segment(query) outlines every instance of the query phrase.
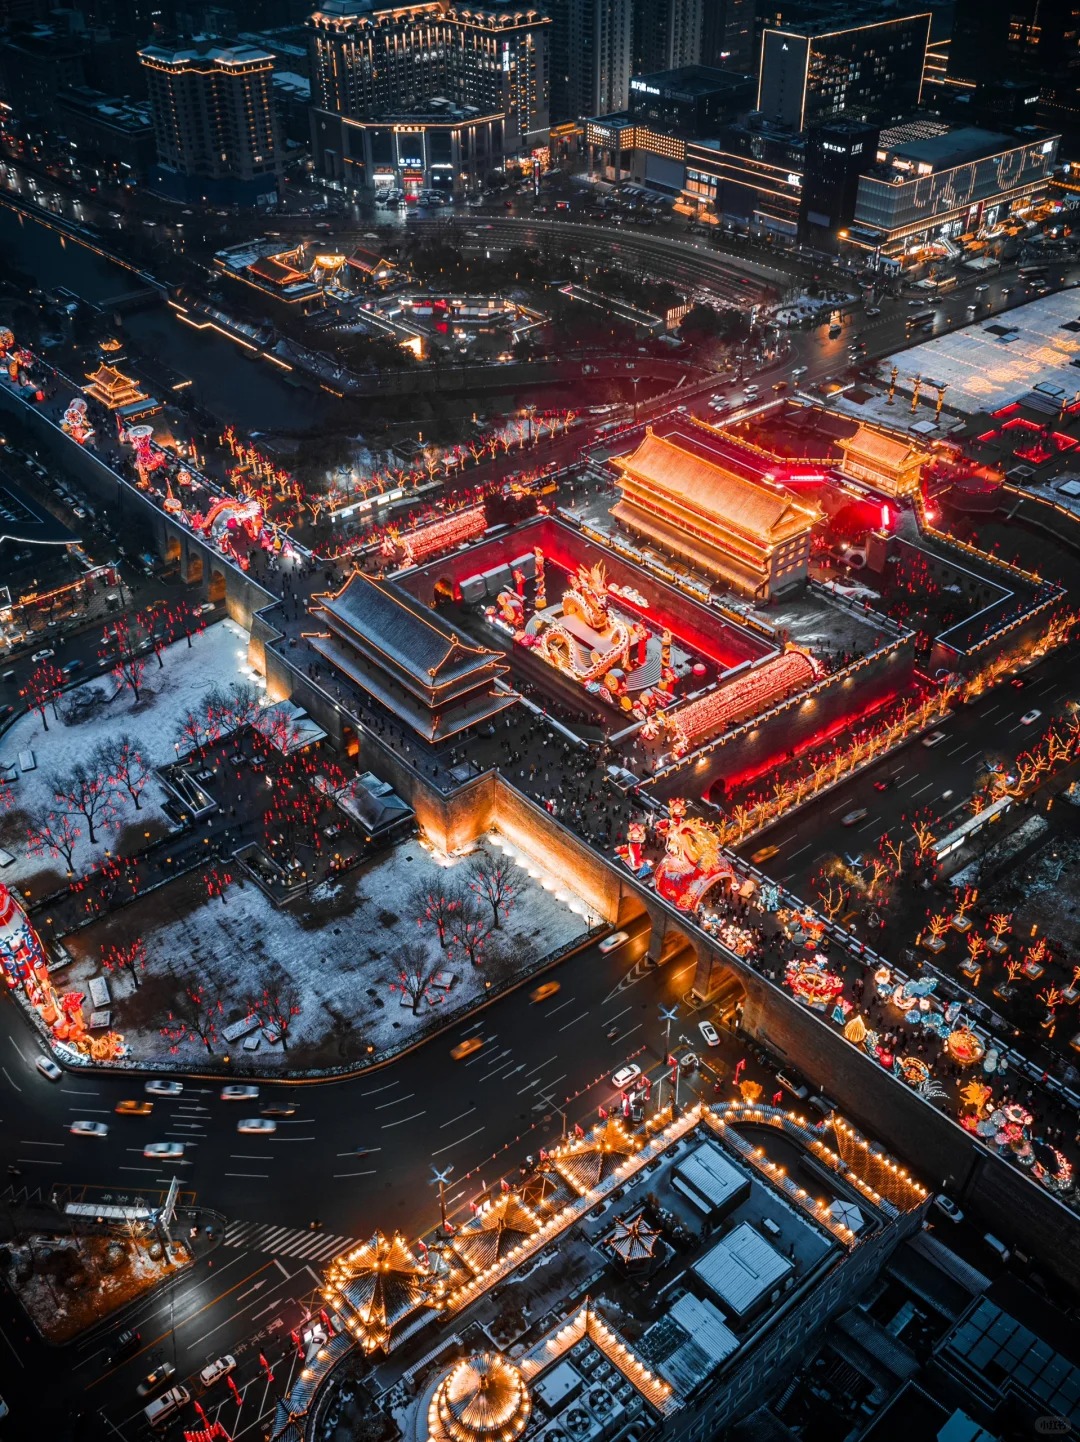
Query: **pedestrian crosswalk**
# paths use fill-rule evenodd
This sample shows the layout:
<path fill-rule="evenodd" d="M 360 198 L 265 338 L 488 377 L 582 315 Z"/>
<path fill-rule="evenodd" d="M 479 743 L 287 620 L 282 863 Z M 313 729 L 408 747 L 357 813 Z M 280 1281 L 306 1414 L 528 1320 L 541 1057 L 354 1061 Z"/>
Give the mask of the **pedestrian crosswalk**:
<path fill-rule="evenodd" d="M 239 1221 L 227 1223 L 223 1240 L 225 1246 L 265 1252 L 309 1262 L 329 1263 L 335 1257 L 360 1245 L 360 1239 L 305 1230 Z"/>

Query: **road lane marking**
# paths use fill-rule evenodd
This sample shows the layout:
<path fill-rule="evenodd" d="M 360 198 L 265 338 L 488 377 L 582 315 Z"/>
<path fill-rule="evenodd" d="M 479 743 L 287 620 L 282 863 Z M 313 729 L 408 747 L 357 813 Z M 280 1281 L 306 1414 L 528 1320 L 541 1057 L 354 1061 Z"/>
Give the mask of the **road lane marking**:
<path fill-rule="evenodd" d="M 576 1000 L 576 996 L 572 996 L 552 1008 L 550 1008 L 547 1014 L 549 1017 L 555 1015 L 558 1011 L 571 1004 Z"/>
<path fill-rule="evenodd" d="M 415 1093 L 408 1093 L 400 1096 L 385 1103 L 377 1105 L 373 1110 L 377 1110 L 386 1109 L 406 1100 L 414 1098 Z"/>
<path fill-rule="evenodd" d="M 332 1174 L 334 1179 L 342 1179 L 375 1174 L 375 1169 L 370 1170 L 339 1174 Z"/>
<path fill-rule="evenodd" d="M 360 1097 L 365 1097 L 377 1094 L 400 1084 L 399 1081 L 395 1080 L 385 1085 L 359 1093 Z"/>
<path fill-rule="evenodd" d="M 625 1014 L 631 1010 L 631 1006 L 628 1005 L 618 1012 L 610 1016 L 602 1018 L 602 1023 L 611 1025 L 614 1022 L 621 1016 Z"/>
<path fill-rule="evenodd" d="M 32 1145 L 37 1146 L 60 1147 L 66 1144 L 62 1143 L 49 1141 L 37 1141 L 24 1139 L 20 1139 L 19 1145 Z"/>
<path fill-rule="evenodd" d="M 22 1088 L 15 1084 L 9 1073 L 7 1071 L 6 1067 L 2 1067 L 3 1075 L 14 1090 L 21 1094 Z"/>
<path fill-rule="evenodd" d="M 482 1126 L 466 1136 L 433 1151 L 430 1156 L 436 1156 L 461 1144 L 469 1140 L 484 1131 L 486 1127 Z"/>
<path fill-rule="evenodd" d="M 274 1265 L 277 1266 L 285 1280 L 289 1279 L 289 1274 L 287 1269 L 276 1257 L 274 1260 Z"/>
<path fill-rule="evenodd" d="M 789 863 L 811 848 L 812 843 L 807 843 L 798 851 L 789 856 L 787 859 Z"/>
<path fill-rule="evenodd" d="M 426 1114 L 426 1108 L 405 1118 L 382 1124 L 381 1129 L 387 1129 L 401 1125 L 418 1118 Z"/>
<path fill-rule="evenodd" d="M 27 1158 L 17 1157 L 16 1160 L 24 1164 L 36 1163 L 42 1165 L 50 1165 L 59 1166 L 64 1164 L 61 1161 L 37 1157 L 33 1158 Z M 141 1171 L 146 1169 L 137 1169 Z"/>
<path fill-rule="evenodd" d="M 270 1160 L 275 1158 L 270 1154 L 230 1154 L 232 1159 Z"/>
<path fill-rule="evenodd" d="M 558 1060 L 558 1054 L 553 1054 L 553 1056 L 549 1058 L 544 1062 L 526 1072 L 526 1076 L 531 1076 L 540 1071 L 552 1062 Z"/>
<path fill-rule="evenodd" d="M 932 788 L 935 784 L 933 781 L 925 785 L 913 793 L 912 799 Z"/>
<path fill-rule="evenodd" d="M 588 1016 L 589 1012 L 588 1009 L 577 1017 L 573 1019 L 559 1028 L 560 1032 L 569 1028 Z"/>
<path fill-rule="evenodd" d="M 476 1111 L 476 1106 L 474 1105 L 469 1107 L 466 1111 L 440 1125 L 440 1129 L 444 1128 L 465 1117 Z"/>
<path fill-rule="evenodd" d="M 225 1176 L 241 1178 L 257 1178 L 268 1179 L 269 1174 L 238 1173 L 234 1172 L 226 1172 L 222 1174 Z"/>

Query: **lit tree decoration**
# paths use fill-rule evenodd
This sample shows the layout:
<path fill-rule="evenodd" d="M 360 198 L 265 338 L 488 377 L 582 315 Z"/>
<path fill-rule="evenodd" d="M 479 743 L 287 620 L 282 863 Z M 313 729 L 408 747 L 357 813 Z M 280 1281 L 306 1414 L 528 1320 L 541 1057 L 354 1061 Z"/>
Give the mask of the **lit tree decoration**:
<path fill-rule="evenodd" d="M 426 1001 L 430 1005 L 440 1004 L 444 999 L 444 994 L 433 985 L 442 967 L 442 958 L 431 959 L 425 946 L 415 942 L 407 942 L 399 949 L 395 979 L 389 982 L 389 991 L 399 992 L 409 1000 L 414 1016 L 419 1014 L 421 1003 Z"/>
<path fill-rule="evenodd" d="M 141 627 L 133 627 L 126 616 L 118 618 L 105 627 L 100 658 L 104 661 L 112 663 L 112 675 L 120 690 L 129 689 L 132 693 L 136 706 L 139 700 L 146 664 L 143 652 L 148 640 Z"/>
<path fill-rule="evenodd" d="M 50 811 L 44 818 L 30 827 L 27 839 L 27 850 L 30 855 L 38 856 L 47 852 L 51 857 L 63 859 L 69 876 L 73 873 L 73 850 L 82 833 L 73 816 L 66 812 L 56 812 Z"/>
<path fill-rule="evenodd" d="M 56 718 L 56 701 L 62 691 L 64 680 L 63 672 L 50 661 L 46 660 L 36 666 L 19 693 L 20 697 L 27 703 L 29 709 L 37 711 L 41 718 L 44 730 L 48 732 L 47 706 L 51 703 Z"/>
<path fill-rule="evenodd" d="M 139 987 L 139 973 L 145 970 L 147 962 L 145 945 L 140 937 L 125 945 L 108 945 L 102 948 L 101 961 L 104 970 L 110 972 L 126 972 L 131 978 L 135 988 Z"/>
<path fill-rule="evenodd" d="M 221 898 L 223 905 L 227 903 L 226 892 L 233 879 L 229 871 L 214 866 L 209 868 L 205 874 L 205 882 L 208 899 Z"/>
<path fill-rule="evenodd" d="M 301 1014 L 301 993 L 290 975 L 278 967 L 273 972 L 260 997 L 251 1004 L 250 1012 L 258 1016 L 263 1027 L 275 1031 L 281 1041 L 283 1050 L 288 1051 L 288 1036 L 294 1019 Z"/>
<path fill-rule="evenodd" d="M 459 947 L 474 967 L 479 966 L 488 940 L 494 927 L 472 897 L 465 897 L 451 915 L 447 929 L 450 952 Z"/>
<path fill-rule="evenodd" d="M 170 1013 L 167 1023 L 160 1029 L 162 1034 L 170 1043 L 170 1052 L 175 1054 L 184 1041 L 200 1041 L 208 1053 L 212 1055 L 218 1036 L 217 1018 L 223 1011 L 222 1002 L 208 999 L 202 983 L 186 987 L 177 1001 L 178 1014 Z"/>
<path fill-rule="evenodd" d="M 743 1099 L 748 1104 L 755 1104 L 760 1098 L 764 1089 L 760 1083 L 751 1079 L 746 1079 L 739 1082 L 739 1089 Z"/>
<path fill-rule="evenodd" d="M 989 944 L 992 949 L 999 952 L 1005 949 L 1004 937 L 1011 929 L 1011 914 L 995 913 L 989 918 L 989 926 L 992 934 L 992 938 Z"/>
<path fill-rule="evenodd" d="M 87 824 L 88 839 L 92 844 L 97 841 L 96 826 L 108 825 L 115 814 L 115 806 L 113 788 L 108 774 L 93 763 L 100 758 L 92 755 L 89 763 L 80 761 L 68 772 L 52 778 L 51 785 L 57 804 L 70 814 L 81 815 Z"/>
<path fill-rule="evenodd" d="M 434 923 L 437 933 L 440 946 L 445 950 L 449 943 L 449 929 L 455 913 L 460 909 L 462 903 L 460 898 L 450 890 L 435 887 L 420 889 L 414 902 L 422 914 L 418 918 L 418 926 L 422 926 L 425 919 Z"/>

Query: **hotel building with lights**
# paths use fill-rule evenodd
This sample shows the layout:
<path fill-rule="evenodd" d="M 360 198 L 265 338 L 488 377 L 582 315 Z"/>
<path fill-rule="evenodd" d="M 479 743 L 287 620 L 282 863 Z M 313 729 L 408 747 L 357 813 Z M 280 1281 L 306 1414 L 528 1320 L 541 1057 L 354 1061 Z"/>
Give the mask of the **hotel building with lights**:
<path fill-rule="evenodd" d="M 445 169 L 456 183 L 439 188 L 456 189 L 470 174 L 464 162 L 476 152 L 490 168 L 549 145 L 549 16 L 534 8 L 509 11 L 449 4 L 447 0 L 369 10 L 354 0 L 330 0 L 308 20 L 311 68 L 313 153 L 318 172 L 349 189 L 373 187 L 376 164 L 383 164 L 388 181 L 408 191 L 430 187 L 432 168 Z M 371 123 L 392 135 L 408 133 L 416 137 L 403 157 L 392 144 L 372 154 Z M 446 132 L 447 116 L 432 112 L 432 101 L 450 108 L 453 134 L 446 143 L 428 139 L 427 130 Z M 416 167 L 400 162 L 417 159 Z"/>
<path fill-rule="evenodd" d="M 275 204 L 283 161 L 273 93 L 274 54 L 250 45 L 224 46 L 214 45 L 173 48 L 149 45 L 139 53 L 148 88 L 158 162 L 151 176 L 151 186 L 183 200 L 236 205 Z"/>

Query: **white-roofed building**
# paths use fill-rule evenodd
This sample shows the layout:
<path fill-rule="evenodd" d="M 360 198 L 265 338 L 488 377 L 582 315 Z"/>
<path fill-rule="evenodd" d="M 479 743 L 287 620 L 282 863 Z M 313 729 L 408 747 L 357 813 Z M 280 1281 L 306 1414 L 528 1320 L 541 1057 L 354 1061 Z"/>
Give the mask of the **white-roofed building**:
<path fill-rule="evenodd" d="M 723 1216 L 748 1195 L 751 1183 L 746 1174 L 726 1158 L 718 1147 L 711 1142 L 705 1142 L 694 1150 L 676 1169 L 673 1178 L 673 1186 L 690 1199 L 691 1203 L 713 1221 Z"/>
<path fill-rule="evenodd" d="M 794 1264 L 779 1252 L 749 1223 L 743 1222 L 735 1227 L 706 1253 L 690 1270 L 721 1304 L 730 1317 L 744 1319 L 791 1276 Z"/>

